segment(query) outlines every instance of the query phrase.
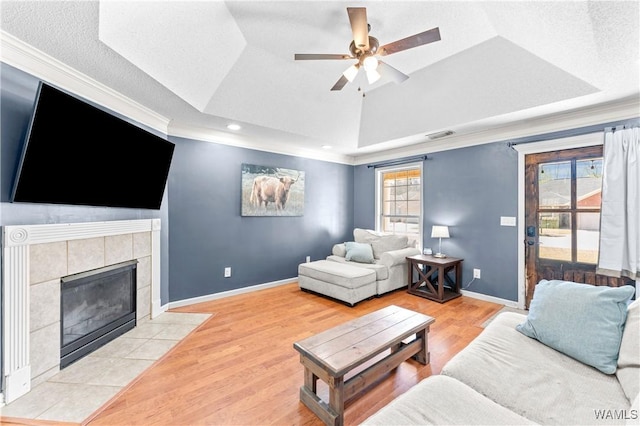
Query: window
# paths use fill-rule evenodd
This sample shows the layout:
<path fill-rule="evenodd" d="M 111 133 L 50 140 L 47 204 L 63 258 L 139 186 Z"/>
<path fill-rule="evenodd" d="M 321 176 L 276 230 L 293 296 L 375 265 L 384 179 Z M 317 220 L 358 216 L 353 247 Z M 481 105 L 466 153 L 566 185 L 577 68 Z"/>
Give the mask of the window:
<path fill-rule="evenodd" d="M 540 236 L 539 257 L 552 260 L 593 264 L 597 264 L 598 252 L 603 157 L 590 157 L 586 158 L 573 158 L 563 161 L 538 163 L 538 180 L 539 184 L 538 217 Z"/>
<path fill-rule="evenodd" d="M 410 241 L 417 241 L 417 247 L 422 247 L 422 163 L 413 163 L 399 167 L 379 169 L 376 175 L 376 231 L 402 235 L 407 235 Z"/>

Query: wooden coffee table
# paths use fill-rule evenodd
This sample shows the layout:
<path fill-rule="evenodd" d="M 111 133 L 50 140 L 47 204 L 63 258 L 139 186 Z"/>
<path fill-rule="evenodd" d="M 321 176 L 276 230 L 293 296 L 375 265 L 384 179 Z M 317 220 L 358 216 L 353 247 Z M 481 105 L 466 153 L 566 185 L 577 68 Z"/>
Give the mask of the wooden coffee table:
<path fill-rule="evenodd" d="M 310 409 L 327 425 L 343 425 L 345 402 L 362 393 L 380 376 L 394 369 L 402 362 L 412 357 L 422 364 L 429 364 L 428 339 L 429 326 L 436 320 L 432 317 L 397 306 L 392 305 L 294 343 L 294 347 L 300 354 L 300 361 L 304 367 L 304 384 L 300 390 L 300 400 Z M 390 350 L 389 354 L 347 380 L 344 380 L 345 375 L 386 350 Z M 317 382 L 318 378 L 329 385 L 329 403 L 324 402 L 317 394 Z M 414 335 L 416 337 L 407 344 L 402 341 Z"/>

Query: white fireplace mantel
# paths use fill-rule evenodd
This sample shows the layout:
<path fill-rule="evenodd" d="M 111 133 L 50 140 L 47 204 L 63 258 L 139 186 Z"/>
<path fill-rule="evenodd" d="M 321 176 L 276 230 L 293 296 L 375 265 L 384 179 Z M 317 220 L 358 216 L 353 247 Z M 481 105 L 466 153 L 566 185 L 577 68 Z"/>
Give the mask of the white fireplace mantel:
<path fill-rule="evenodd" d="M 30 245 L 145 232 L 151 232 L 151 319 L 161 314 L 160 291 L 160 219 L 53 224 L 5 226 L 2 233 L 2 246 L 3 250 L 2 269 L 4 288 L 3 339 L 3 353 L 5 389 L 4 395 L 6 404 L 29 392 L 31 387 L 31 376 L 29 342 L 30 320 L 29 316 L 30 304 L 30 268 L 29 249 Z"/>

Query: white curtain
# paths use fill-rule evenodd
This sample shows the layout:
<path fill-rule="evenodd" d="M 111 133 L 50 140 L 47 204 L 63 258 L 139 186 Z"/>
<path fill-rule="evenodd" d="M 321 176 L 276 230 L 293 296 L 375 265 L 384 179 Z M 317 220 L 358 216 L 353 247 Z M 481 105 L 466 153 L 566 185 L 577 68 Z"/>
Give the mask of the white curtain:
<path fill-rule="evenodd" d="M 597 272 L 599 274 L 617 277 L 624 276 L 640 281 L 640 127 L 605 131 L 604 150 L 604 158 L 599 258 Z"/>

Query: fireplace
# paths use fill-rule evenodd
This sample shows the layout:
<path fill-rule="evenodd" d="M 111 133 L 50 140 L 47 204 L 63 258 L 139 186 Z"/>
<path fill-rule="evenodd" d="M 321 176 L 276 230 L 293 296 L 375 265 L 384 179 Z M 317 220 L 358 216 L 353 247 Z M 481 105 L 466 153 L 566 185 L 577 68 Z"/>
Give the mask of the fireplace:
<path fill-rule="evenodd" d="M 113 221 L 2 226 L 2 250 L 3 308 L 1 322 L 5 332 L 0 343 L 3 364 L 4 396 L 0 388 L 0 402 L 10 403 L 30 391 L 32 387 L 44 382 L 61 370 L 61 278 L 135 260 L 135 313 L 136 323 L 152 318 L 163 312 L 160 296 L 160 219 L 141 219 Z"/>
<path fill-rule="evenodd" d="M 136 273 L 137 259 L 114 265 L 72 275 L 61 278 L 61 337 L 60 368 L 64 368 L 79 359 L 135 327 L 136 323 Z"/>

